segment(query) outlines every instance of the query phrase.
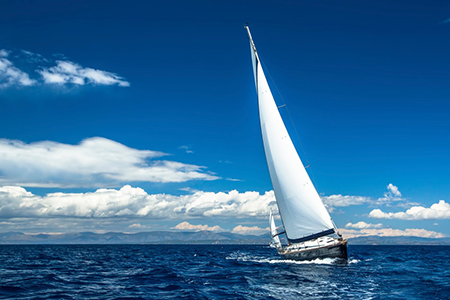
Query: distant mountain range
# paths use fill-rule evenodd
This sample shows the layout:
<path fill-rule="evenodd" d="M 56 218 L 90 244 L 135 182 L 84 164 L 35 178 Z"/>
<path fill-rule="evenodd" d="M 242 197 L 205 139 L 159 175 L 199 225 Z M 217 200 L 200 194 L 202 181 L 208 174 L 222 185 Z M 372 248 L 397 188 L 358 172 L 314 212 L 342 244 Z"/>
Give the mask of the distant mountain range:
<path fill-rule="evenodd" d="M 0 244 L 243 244 L 268 245 L 270 241 L 269 234 L 264 234 L 259 236 L 251 235 L 243 235 L 226 232 L 215 232 L 209 231 L 187 232 L 154 231 L 150 232 L 130 233 L 111 232 L 105 233 L 82 232 L 78 233 L 50 234 L 25 234 L 21 232 L 14 232 L 0 233 Z M 349 239 L 349 245 L 450 245 L 450 238 L 431 238 L 409 237 L 390 237 L 368 236 Z"/>
<path fill-rule="evenodd" d="M 235 234 L 228 232 L 215 232 L 209 231 L 187 232 L 155 231 L 150 232 L 130 233 L 111 232 L 105 233 L 82 232 L 78 233 L 50 234 L 25 234 L 21 232 L 14 232 L 0 233 L 0 244 L 267 244 L 271 241 L 268 233 L 260 236 Z"/>

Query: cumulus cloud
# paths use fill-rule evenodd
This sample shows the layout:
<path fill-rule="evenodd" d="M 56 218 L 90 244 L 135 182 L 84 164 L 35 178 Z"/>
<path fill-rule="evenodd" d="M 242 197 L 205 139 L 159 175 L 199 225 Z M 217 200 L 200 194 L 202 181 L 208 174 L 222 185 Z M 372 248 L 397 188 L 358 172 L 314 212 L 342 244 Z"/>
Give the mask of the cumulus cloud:
<path fill-rule="evenodd" d="M 384 193 L 384 197 L 379 198 L 377 201 L 378 204 L 387 204 L 391 203 L 395 201 L 402 201 L 406 199 L 402 198 L 402 195 L 397 186 L 396 186 L 391 183 L 388 184 L 387 189 L 388 191 Z"/>
<path fill-rule="evenodd" d="M 368 223 L 361 221 L 354 224 L 350 223 L 348 223 L 344 226 L 347 228 L 361 229 L 374 228 L 380 228 L 384 226 L 381 223 L 375 224 Z"/>
<path fill-rule="evenodd" d="M 5 88 L 11 86 L 26 86 L 44 84 L 54 84 L 63 85 L 67 84 L 82 85 L 90 84 L 93 85 L 115 85 L 123 87 L 127 87 L 131 84 L 123 78 L 111 72 L 96 69 L 82 66 L 66 59 L 53 61 L 45 58 L 38 54 L 25 50 L 15 51 L 17 54 L 10 55 L 11 51 L 3 49 L 0 52 L 0 88 Z M 28 73 L 14 66 L 14 61 L 32 71 Z"/>
<path fill-rule="evenodd" d="M 232 233 L 240 234 L 245 235 L 261 235 L 269 232 L 269 227 L 265 228 L 261 228 L 256 226 L 250 227 L 239 225 L 234 228 L 233 227 Z"/>
<path fill-rule="evenodd" d="M 386 228 L 384 229 L 363 229 L 359 230 L 339 229 L 340 233 L 344 235 L 347 238 L 351 238 L 369 236 L 395 237 L 404 236 L 409 236 L 429 238 L 442 238 L 447 236 L 439 232 L 424 230 L 426 229 L 408 229 L 402 230 L 398 229 Z"/>
<path fill-rule="evenodd" d="M 205 225 L 194 225 L 187 222 L 183 222 L 181 223 L 180 223 L 174 227 L 170 228 L 173 229 L 182 230 L 187 231 L 185 230 L 194 231 L 207 231 L 222 232 L 227 231 L 218 226 L 218 225 L 210 227 L 211 226 Z"/>
<path fill-rule="evenodd" d="M 443 200 L 438 201 L 440 202 L 432 205 L 428 208 L 421 206 L 416 206 L 412 207 L 405 212 L 401 212 L 391 213 L 393 212 L 386 213 L 379 209 L 374 209 L 369 213 L 369 217 L 383 219 L 390 219 L 413 220 L 418 220 L 441 219 L 450 219 L 450 205 Z"/>
<path fill-rule="evenodd" d="M 90 84 L 88 83 L 99 85 L 118 85 L 124 87 L 128 87 L 130 84 L 121 77 L 109 72 L 90 68 L 84 68 L 77 64 L 70 61 L 56 61 L 56 66 L 45 68 L 37 71 L 42 77 L 45 83 L 54 84 L 63 84 L 70 83 L 79 85 Z"/>
<path fill-rule="evenodd" d="M 127 227 L 132 228 L 137 228 L 139 229 L 146 228 L 146 226 L 144 226 L 139 223 L 135 223 L 130 225 Z"/>
<path fill-rule="evenodd" d="M 402 196 L 400 191 L 399 190 L 397 186 L 394 186 L 391 182 L 387 187 L 388 191 L 389 191 L 388 193 L 393 196 L 396 197 L 400 197 Z M 387 194 L 384 195 L 387 196 Z"/>
<path fill-rule="evenodd" d="M 1 49 L 0 52 L 0 88 L 5 88 L 13 85 L 20 86 L 30 86 L 36 84 L 36 80 L 31 79 L 28 74 L 24 72 L 16 67 L 14 65 L 11 61 L 6 58 L 9 53 L 5 50 Z"/>
<path fill-rule="evenodd" d="M 404 207 L 410 207 L 414 205 L 418 205 L 418 203 L 411 202 L 406 199 L 402 197 L 402 193 L 400 192 L 399 188 L 391 183 L 386 186 L 387 190 L 384 194 L 384 196 L 377 199 L 373 199 L 369 197 L 361 196 L 357 196 L 343 195 L 339 194 L 327 196 L 321 196 L 322 200 L 329 211 L 332 212 L 334 211 L 336 207 L 345 207 L 355 205 L 362 205 L 367 204 L 372 206 L 379 205 L 390 205 L 395 202 L 395 206 Z"/>
<path fill-rule="evenodd" d="M 142 188 L 136 188 L 126 185 L 119 190 L 111 189 L 99 189 L 94 192 L 84 193 L 50 193 L 43 197 L 35 195 L 21 187 L 13 186 L 4 186 L 0 188 L 0 218 L 34 218 L 39 217 L 43 218 L 54 217 L 81 218 L 114 218 L 119 217 L 164 219 L 229 217 L 238 218 L 246 218 L 250 217 L 261 218 L 267 218 L 270 209 L 275 210 L 273 191 L 261 195 L 257 192 L 250 192 L 240 193 L 234 190 L 227 193 L 197 192 L 193 194 L 177 196 L 164 194 L 147 194 Z"/>
<path fill-rule="evenodd" d="M 116 186 L 121 182 L 131 182 L 135 181 L 148 182 L 184 182 L 190 180 L 216 180 L 217 176 L 204 172 L 205 167 L 166 160 L 153 160 L 167 154 L 156 151 L 133 149 L 114 141 L 99 137 L 84 139 L 79 145 L 72 145 L 49 141 L 45 141 L 28 144 L 16 140 L 0 139 L 0 184 L 7 185 L 17 185 L 39 187 L 71 187 Z"/>

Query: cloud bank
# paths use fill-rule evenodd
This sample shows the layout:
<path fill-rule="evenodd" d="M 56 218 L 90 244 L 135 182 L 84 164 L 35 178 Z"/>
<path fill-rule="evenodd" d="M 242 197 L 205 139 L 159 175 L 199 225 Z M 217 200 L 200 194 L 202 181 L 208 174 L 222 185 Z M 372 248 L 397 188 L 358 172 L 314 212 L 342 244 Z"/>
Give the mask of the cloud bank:
<path fill-rule="evenodd" d="M 177 196 L 162 194 L 147 194 L 142 188 L 136 188 L 126 185 L 119 190 L 111 189 L 99 189 L 94 192 L 86 193 L 50 193 L 43 197 L 35 195 L 21 187 L 13 186 L 4 186 L 0 188 L 0 218 L 51 218 L 55 217 L 64 218 L 99 218 L 97 219 L 124 217 L 131 218 L 176 219 L 211 218 L 217 217 L 232 218 L 246 218 L 250 217 L 266 219 L 269 213 L 269 208 L 276 210 L 273 192 L 267 192 L 262 195 L 257 192 L 250 192 L 240 193 L 234 190 L 227 193 L 197 192 L 193 194 Z"/>
<path fill-rule="evenodd" d="M 60 85 L 73 84 L 78 86 L 91 84 L 92 85 L 115 85 L 123 87 L 127 87 L 131 84 L 123 78 L 114 73 L 82 66 L 74 62 L 67 60 L 61 60 L 51 61 L 42 57 L 43 56 L 28 51 L 22 50 L 11 56 L 11 52 L 1 48 L 0 53 L 0 88 L 6 88 L 12 86 L 19 86 L 46 85 L 50 84 L 55 85 Z M 28 73 L 15 66 L 15 63 L 19 63 L 32 71 Z"/>
<path fill-rule="evenodd" d="M 391 213 L 393 212 L 386 213 L 379 209 L 374 209 L 369 213 L 369 217 L 381 219 L 390 219 L 413 220 L 419 220 L 442 219 L 450 219 L 450 204 L 445 202 L 444 200 L 440 200 L 439 202 L 432 205 L 428 208 L 421 206 L 416 206 L 412 207 L 405 212 L 401 212 Z"/>
<path fill-rule="evenodd" d="M 204 231 L 223 232 L 230 231 L 224 229 L 217 225 L 213 226 L 205 225 L 194 225 L 187 222 L 183 222 L 170 229 L 173 229 L 188 231 Z M 244 235 L 261 235 L 268 232 L 270 228 L 261 228 L 257 226 L 247 227 L 249 226 L 238 225 L 231 230 L 232 233 Z"/>
<path fill-rule="evenodd" d="M 34 194 L 22 187 L 14 186 L 0 186 L 0 225 L 15 230 L 22 230 L 31 224 L 36 228 L 57 228 L 63 231 L 72 230 L 76 228 L 115 228 L 148 229 L 148 221 L 192 220 L 197 219 L 252 219 L 266 220 L 270 210 L 277 211 L 273 190 L 262 194 L 255 192 L 247 192 L 241 193 L 234 190 L 227 193 L 221 192 L 217 193 L 200 191 L 187 195 L 149 194 L 142 189 L 126 185 L 119 189 L 99 189 L 93 192 L 83 193 L 50 193 L 44 196 L 39 196 Z M 405 230 L 386 228 L 380 223 L 371 224 L 361 221 L 356 223 L 347 223 L 344 229 L 340 229 L 341 233 L 347 238 L 362 236 L 414 236 L 432 238 L 446 237 L 442 233 L 415 228 L 410 228 Z M 194 225 L 185 221 L 171 228 L 178 230 L 192 230 L 229 231 L 218 226 L 202 225 Z M 266 233 L 268 228 L 238 225 L 230 231 L 234 233 L 259 235 Z M 449 211 L 449 206 L 444 200 L 427 208 L 420 208 L 423 214 L 428 211 L 445 213 Z"/>
<path fill-rule="evenodd" d="M 338 229 L 346 238 L 351 238 L 369 236 L 394 237 L 405 236 L 409 236 L 429 238 L 442 238 L 447 236 L 439 232 L 424 230 L 426 229 L 408 229 L 402 230 L 398 229 L 386 228 L 384 229 L 364 229 L 358 230 Z"/>
<path fill-rule="evenodd" d="M 0 185 L 18 185 L 32 187 L 57 187 L 61 188 L 74 187 L 116 186 L 123 182 L 184 182 L 190 180 L 216 180 L 217 176 L 204 172 L 205 167 L 164 160 L 154 160 L 167 154 L 156 151 L 133 149 L 114 141 L 99 137 L 84 139 L 79 145 L 72 145 L 49 141 L 45 141 L 28 144 L 16 140 L 0 139 Z"/>

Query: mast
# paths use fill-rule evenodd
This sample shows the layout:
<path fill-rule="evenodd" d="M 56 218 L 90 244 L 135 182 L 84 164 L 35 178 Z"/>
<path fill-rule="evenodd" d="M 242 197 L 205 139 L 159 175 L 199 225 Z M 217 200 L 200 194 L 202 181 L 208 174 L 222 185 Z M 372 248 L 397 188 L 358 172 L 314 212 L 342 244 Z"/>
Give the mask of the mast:
<path fill-rule="evenodd" d="M 277 203 L 288 241 L 292 243 L 296 243 L 335 233 L 335 228 L 330 216 L 311 181 L 298 155 L 281 117 L 262 68 L 256 48 L 251 35 L 249 27 L 245 25 L 249 38 L 258 104 L 261 130 L 267 163 Z"/>

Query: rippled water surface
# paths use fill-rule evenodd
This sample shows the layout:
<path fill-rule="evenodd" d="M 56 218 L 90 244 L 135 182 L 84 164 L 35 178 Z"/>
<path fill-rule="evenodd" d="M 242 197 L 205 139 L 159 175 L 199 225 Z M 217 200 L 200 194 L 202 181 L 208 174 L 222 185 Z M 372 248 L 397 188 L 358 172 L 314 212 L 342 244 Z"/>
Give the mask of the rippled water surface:
<path fill-rule="evenodd" d="M 349 263 L 328 259 L 309 262 L 282 261 L 274 249 L 265 246 L 175 245 L 22 245 L 18 246 L 0 246 L 0 299 L 222 299 L 450 299 L 450 246 L 363 246 L 349 245 Z"/>

